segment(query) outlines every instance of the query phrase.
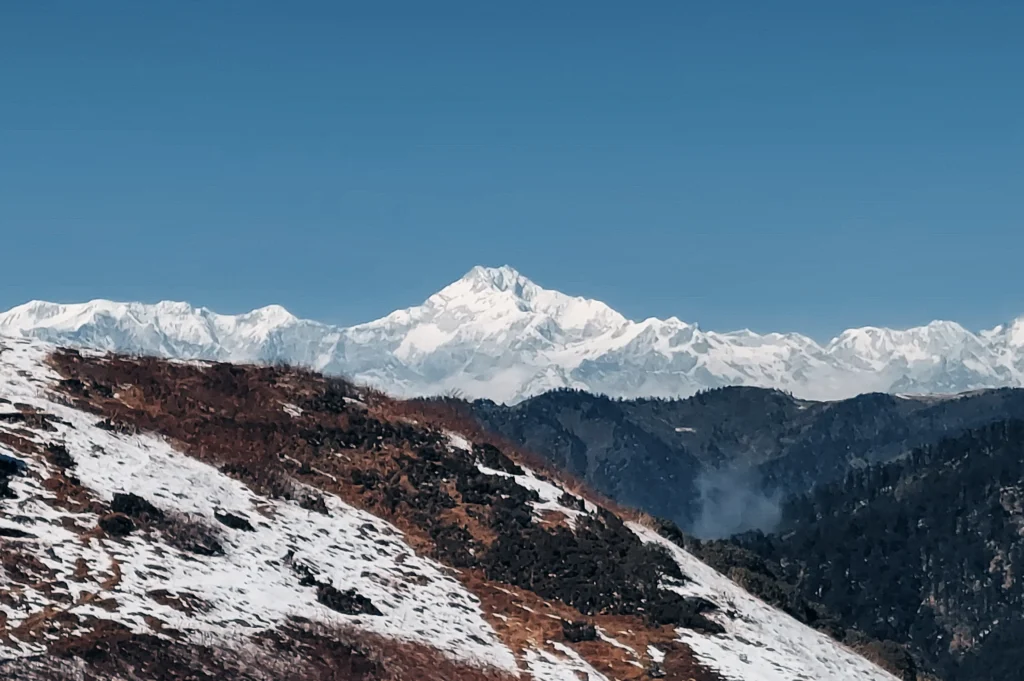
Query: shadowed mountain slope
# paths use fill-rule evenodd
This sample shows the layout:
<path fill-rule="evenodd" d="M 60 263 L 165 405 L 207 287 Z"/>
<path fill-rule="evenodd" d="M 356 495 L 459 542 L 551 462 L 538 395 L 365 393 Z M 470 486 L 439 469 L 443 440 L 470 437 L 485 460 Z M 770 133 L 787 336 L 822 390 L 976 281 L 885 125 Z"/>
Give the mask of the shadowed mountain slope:
<path fill-rule="evenodd" d="M 724 388 L 681 400 L 617 400 L 576 391 L 552 391 L 510 407 L 480 400 L 468 406 L 487 427 L 534 452 L 615 500 L 673 520 L 680 526 L 710 537 L 756 528 L 770 530 L 778 520 L 780 501 L 869 465 L 890 460 L 950 435 L 1006 418 L 1024 418 L 1024 390 L 1008 389 L 975 392 L 951 397 L 899 397 L 875 393 L 837 402 L 807 402 L 777 391 L 754 388 Z"/>

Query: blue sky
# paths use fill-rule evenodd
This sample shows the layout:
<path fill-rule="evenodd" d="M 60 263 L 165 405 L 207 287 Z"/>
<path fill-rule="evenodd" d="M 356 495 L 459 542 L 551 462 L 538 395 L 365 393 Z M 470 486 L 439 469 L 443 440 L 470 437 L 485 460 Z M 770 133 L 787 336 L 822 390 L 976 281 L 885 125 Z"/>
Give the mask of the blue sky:
<path fill-rule="evenodd" d="M 6 3 L 0 14 L 0 308 L 33 299 L 182 299 L 229 313 L 278 302 L 299 315 L 353 324 L 417 302 L 477 264 L 511 264 L 544 286 L 602 299 L 633 318 L 674 315 L 715 329 L 798 330 L 822 338 L 852 324 L 912 325 L 941 316 L 978 329 L 1024 313 L 1024 43 L 1024 2 L 555 3 L 101 2 Z"/>

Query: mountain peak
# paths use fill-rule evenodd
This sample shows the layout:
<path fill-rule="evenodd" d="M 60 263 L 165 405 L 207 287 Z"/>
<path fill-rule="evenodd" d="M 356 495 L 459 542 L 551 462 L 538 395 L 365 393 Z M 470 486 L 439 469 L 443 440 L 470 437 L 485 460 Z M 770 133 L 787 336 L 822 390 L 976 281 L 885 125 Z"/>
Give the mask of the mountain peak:
<path fill-rule="evenodd" d="M 251 319 L 258 320 L 269 326 L 279 326 L 298 321 L 298 318 L 281 305 L 274 304 L 255 309 L 248 313 L 241 316 Z"/>
<path fill-rule="evenodd" d="M 508 294 L 511 298 L 519 300 L 532 300 L 545 290 L 510 266 L 504 265 L 500 267 L 475 266 L 461 278 L 443 289 L 436 295 L 446 301 L 481 297 L 488 298 L 496 294 Z"/>
<path fill-rule="evenodd" d="M 461 281 L 485 285 L 500 291 L 506 291 L 520 289 L 536 285 L 509 265 L 496 267 L 475 266 L 463 277 Z"/>
<path fill-rule="evenodd" d="M 1000 340 L 1013 348 L 1024 348 L 1024 316 L 1020 316 L 996 327 L 989 331 L 983 332 L 982 336 L 989 340 Z"/>
<path fill-rule="evenodd" d="M 864 392 L 959 392 L 983 387 L 1024 386 L 1024 318 L 976 334 L 953 322 L 939 321 L 910 329 L 867 327 L 846 330 L 823 346 L 799 334 L 717 333 L 673 317 L 633 322 L 601 301 L 543 288 L 509 265 L 476 266 L 419 305 L 398 310 L 383 318 L 346 328 L 298 319 L 276 304 L 238 315 L 223 315 L 184 303 L 164 302 L 151 305 L 97 300 L 72 305 L 34 301 L 0 314 L 0 334 L 35 337 L 57 343 L 170 357 L 243 361 L 282 361 L 340 374 L 405 396 L 432 395 L 456 388 L 468 396 L 513 402 L 550 387 L 578 387 L 619 397 L 686 396 L 705 388 L 727 385 L 755 385 L 786 390 L 806 399 L 838 399 Z"/>
<path fill-rule="evenodd" d="M 496 306 L 503 308 L 523 307 L 520 301 L 533 299 L 542 289 L 508 265 L 495 268 L 491 267 L 475 266 L 461 278 L 451 283 L 429 298 L 424 305 L 428 308 L 443 308 L 468 307 L 474 309 L 492 309 Z"/>
<path fill-rule="evenodd" d="M 1009 332 L 1010 342 L 1015 346 L 1024 346 L 1024 316 L 1021 316 L 1009 324 Z"/>

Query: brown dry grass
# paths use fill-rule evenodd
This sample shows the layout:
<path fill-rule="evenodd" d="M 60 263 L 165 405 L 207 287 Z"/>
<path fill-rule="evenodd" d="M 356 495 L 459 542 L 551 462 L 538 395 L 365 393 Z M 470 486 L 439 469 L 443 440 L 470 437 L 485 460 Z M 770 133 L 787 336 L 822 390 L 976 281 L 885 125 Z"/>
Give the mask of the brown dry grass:
<path fill-rule="evenodd" d="M 641 512 L 622 505 L 598 492 L 571 474 L 555 466 L 548 460 L 510 440 L 488 430 L 477 420 L 463 403 L 447 400 L 426 400 L 420 399 L 398 400 L 388 399 L 381 404 L 380 410 L 381 416 L 414 421 L 430 427 L 442 429 L 461 434 L 474 443 L 485 443 L 496 447 L 518 463 L 554 481 L 568 492 L 612 511 L 624 519 L 637 520 Z"/>
<path fill-rule="evenodd" d="M 337 641 L 341 641 L 364 655 L 376 668 L 371 676 L 363 677 L 368 681 L 511 681 L 515 677 L 494 668 L 472 666 L 456 662 L 433 648 L 406 642 L 399 642 L 352 628 L 326 627 L 308 627 L 304 629 L 292 629 L 291 635 L 302 638 L 323 652 L 315 656 L 328 658 Z M 331 676 L 313 676 L 309 681 L 331 681 L 347 678 Z M 332 674 L 335 670 L 329 665 L 325 665 L 320 673 Z M 294 634 L 299 630 L 304 634 Z"/>
<path fill-rule="evenodd" d="M 649 644 L 666 653 L 663 678 L 682 681 L 722 681 L 721 677 L 701 666 L 688 648 L 676 641 L 677 635 L 671 626 L 649 627 L 638 617 L 599 615 L 589 617 L 558 601 L 548 601 L 529 591 L 508 585 L 491 582 L 477 571 L 470 571 L 463 577 L 468 586 L 480 597 L 489 621 L 513 650 L 521 652 L 534 648 L 549 649 L 548 641 L 556 641 L 571 648 L 599 672 L 617 681 L 640 681 L 651 678 L 648 670 L 652 661 L 647 652 Z M 571 642 L 564 639 L 562 621 L 589 622 L 619 643 L 632 649 L 633 653 L 599 639 L 593 641 Z"/>
<path fill-rule="evenodd" d="M 167 606 L 186 614 L 209 611 L 210 605 L 202 599 L 187 591 L 181 591 L 173 594 L 165 589 L 158 589 L 147 592 L 147 596 L 155 602 L 159 604 Z"/>
<path fill-rule="evenodd" d="M 29 439 L 12 431 L 0 430 L 0 445 L 4 445 L 14 451 L 27 455 L 41 455 L 43 450 L 41 446 Z M 31 433 L 17 429 L 26 435 L 30 437 Z"/>
<path fill-rule="evenodd" d="M 379 488 L 355 483 L 352 475 L 372 473 L 391 487 L 414 491 L 401 461 L 417 457 L 416 450 L 386 435 L 361 441 L 358 446 L 325 447 L 322 439 L 336 433 L 375 431 L 381 422 L 414 433 L 455 431 L 475 442 L 493 445 L 519 463 L 561 483 L 569 491 L 631 520 L 641 519 L 638 513 L 615 505 L 537 457 L 485 431 L 476 421 L 447 404 L 418 401 L 396 401 L 374 392 L 361 391 L 366 408 L 308 410 L 295 417 L 284 411 L 283 403 L 303 404 L 348 387 L 308 372 L 280 367 L 213 365 L 199 367 L 147 358 L 87 358 L 64 350 L 51 357 L 51 364 L 65 379 L 65 397 L 123 432 L 155 431 L 179 443 L 181 450 L 216 467 L 269 497 L 293 495 L 296 482 L 335 494 L 349 503 L 395 523 L 418 553 L 435 556 L 435 545 L 423 527 Z M 665 666 L 668 680 L 717 681 L 717 677 L 700 667 L 684 645 L 672 643 L 675 634 L 670 627 L 653 628 L 632 617 L 584 617 L 571 607 L 546 601 L 534 593 L 487 581 L 477 570 L 460 570 L 457 577 L 482 599 L 487 617 L 514 651 L 562 640 L 561 619 L 593 621 L 639 654 L 635 660 L 627 652 L 600 641 L 571 644 L 584 658 L 609 677 L 626 681 L 643 678 L 631 661 L 643 661 L 649 643 L 671 654 Z M 457 504 L 436 512 L 451 524 L 467 527 L 475 540 L 486 546 L 495 536 L 450 483 L 445 490 Z M 495 676 L 414 676 L 411 668 L 395 679 L 491 679 Z M 422 657 L 437 652 L 426 649 L 405 656 L 419 664 L 440 664 Z M 382 655 L 397 645 L 389 641 Z M 309 675 L 309 679 L 332 678 Z"/>
<path fill-rule="evenodd" d="M 53 656 L 36 660 L 22 660 L 16 668 L 0 662 L 0 675 L 25 681 L 83 681 L 90 679 L 110 681 L 512 681 L 512 677 L 496 669 L 475 667 L 457 663 L 431 648 L 390 640 L 355 629 L 298 623 L 252 638 L 225 643 L 189 643 L 175 639 L 175 632 L 168 630 L 169 637 L 133 634 L 121 625 L 101 621 L 87 634 L 62 638 L 52 645 Z M 157 630 L 163 628 L 163 623 L 150 617 Z M 88 660 L 87 666 L 76 660 Z"/>

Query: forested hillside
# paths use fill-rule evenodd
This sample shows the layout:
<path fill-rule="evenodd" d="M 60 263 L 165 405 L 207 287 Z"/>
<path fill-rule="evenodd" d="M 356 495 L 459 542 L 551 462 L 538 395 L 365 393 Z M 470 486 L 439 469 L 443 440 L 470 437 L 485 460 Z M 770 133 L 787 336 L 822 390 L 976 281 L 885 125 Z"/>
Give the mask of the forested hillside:
<path fill-rule="evenodd" d="M 908 644 L 924 663 L 948 681 L 1001 681 L 1020 678 L 1024 662 L 1024 584 L 1021 580 L 1024 551 L 1024 422 L 1007 420 L 917 450 L 900 461 L 851 473 L 844 481 L 826 485 L 785 505 L 781 534 L 748 533 L 731 541 L 752 551 L 779 570 L 800 596 L 820 603 L 849 626 L 855 627 L 874 637 Z"/>
<path fill-rule="evenodd" d="M 750 529 L 771 530 L 779 518 L 781 500 L 870 465 L 891 460 L 916 448 L 1004 418 L 1024 418 L 1024 390 L 1008 389 L 976 392 L 953 397 L 902 397 L 874 393 L 838 402 L 801 401 L 781 392 L 756 388 L 723 388 L 682 400 L 641 399 L 618 400 L 576 391 L 553 391 L 511 407 L 480 400 L 469 405 L 476 417 L 493 430 L 539 454 L 617 501 L 675 521 L 682 528 L 706 536 L 722 536 Z"/>

